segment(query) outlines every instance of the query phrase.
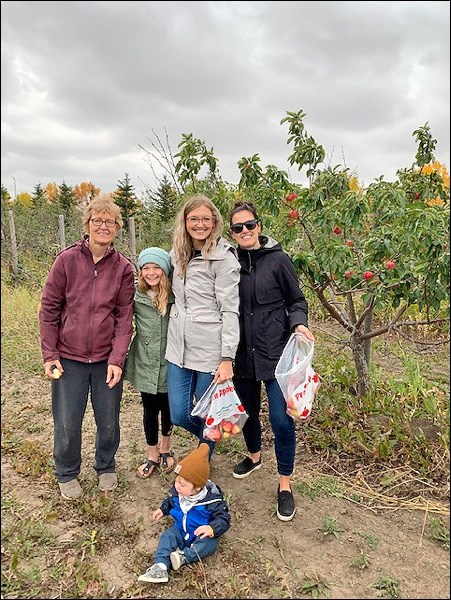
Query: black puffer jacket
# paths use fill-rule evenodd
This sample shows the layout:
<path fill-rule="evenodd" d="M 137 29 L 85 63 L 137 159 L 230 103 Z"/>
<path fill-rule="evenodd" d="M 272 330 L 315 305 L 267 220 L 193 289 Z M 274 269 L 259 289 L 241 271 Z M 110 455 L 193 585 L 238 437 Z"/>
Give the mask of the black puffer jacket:
<path fill-rule="evenodd" d="M 256 250 L 238 249 L 238 256 L 241 266 L 239 290 L 240 294 L 240 340 L 235 361 L 235 377 L 260 380 L 273 379 L 276 365 L 283 351 L 285 345 L 294 327 L 300 324 L 308 326 L 308 304 L 299 286 L 298 279 L 290 257 L 284 252 L 277 241 L 267 236 L 260 236 L 261 247 Z"/>

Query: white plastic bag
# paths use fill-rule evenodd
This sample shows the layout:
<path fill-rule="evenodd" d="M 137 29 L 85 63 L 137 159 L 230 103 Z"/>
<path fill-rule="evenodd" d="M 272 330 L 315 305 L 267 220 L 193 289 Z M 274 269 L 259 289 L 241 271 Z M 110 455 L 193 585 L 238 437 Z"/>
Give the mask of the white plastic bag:
<path fill-rule="evenodd" d="M 312 365 L 314 350 L 314 343 L 306 338 L 303 334 L 292 333 L 276 366 L 275 375 L 287 404 L 287 414 L 299 420 L 306 420 L 311 413 L 314 396 L 320 387 L 320 380 Z"/>
<path fill-rule="evenodd" d="M 248 416 L 236 392 L 232 380 L 228 380 L 223 383 L 218 383 L 212 382 L 195 406 L 191 412 L 191 416 L 198 416 L 205 420 L 205 427 L 203 433 L 203 437 L 216 442 L 239 434 Z"/>

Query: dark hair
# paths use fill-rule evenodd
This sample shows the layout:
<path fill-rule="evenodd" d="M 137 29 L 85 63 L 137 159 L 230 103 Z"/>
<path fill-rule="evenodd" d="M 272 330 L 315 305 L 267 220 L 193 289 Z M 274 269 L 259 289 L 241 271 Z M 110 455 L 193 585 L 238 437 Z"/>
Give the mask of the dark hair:
<path fill-rule="evenodd" d="M 255 220 L 260 221 L 255 207 L 252 202 L 239 201 L 235 203 L 235 204 L 230 214 L 229 222 L 230 220 L 230 226 L 232 223 L 232 218 L 236 213 L 247 210 L 253 214 Z"/>

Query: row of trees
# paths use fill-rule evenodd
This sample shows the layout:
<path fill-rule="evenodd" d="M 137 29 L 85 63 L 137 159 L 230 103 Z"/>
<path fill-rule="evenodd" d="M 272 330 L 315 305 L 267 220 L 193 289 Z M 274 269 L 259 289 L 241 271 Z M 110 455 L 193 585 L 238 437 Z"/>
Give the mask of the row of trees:
<path fill-rule="evenodd" d="M 412 166 L 398 170 L 395 181 L 387 182 L 382 176 L 365 188 L 359 184 L 357 176 L 341 165 L 320 167 L 325 157 L 324 148 L 305 130 L 305 113 L 301 111 L 287 113 L 280 123 L 288 125 L 289 163 L 300 171 L 306 169 L 308 187 L 291 181 L 287 173 L 273 165 L 262 166 L 260 156 L 256 154 L 239 159 L 240 181 L 235 185 L 222 181 L 213 149 L 190 134 L 184 134 L 175 154 L 156 135 L 149 148 L 141 147 L 155 176 L 155 164 L 164 172 L 155 191 L 147 190 L 145 198 L 137 199 L 127 174 L 113 194 L 123 213 L 124 221 L 134 215 L 138 229 L 138 250 L 146 245 L 170 246 L 173 218 L 181 202 L 192 193 L 203 192 L 212 198 L 225 217 L 236 200 L 246 199 L 254 202 L 260 214 L 265 230 L 278 240 L 291 256 L 304 284 L 308 286 L 324 311 L 342 326 L 344 342 L 352 349 L 358 378 L 357 393 L 363 396 L 370 388 L 370 340 L 391 331 L 410 338 L 418 326 L 441 324 L 441 331 L 447 331 L 449 324 L 449 177 L 446 167 L 435 159 L 436 143 L 427 123 L 413 132 L 418 149 Z M 70 194 L 60 188 L 53 203 L 47 196 L 47 208 L 63 210 L 68 219 L 73 217 L 74 204 L 66 201 Z M 36 190 L 28 210 L 35 211 L 44 209 Z M 97 189 L 88 183 L 83 195 L 84 201 Z M 2 186 L 2 212 L 6 202 Z M 23 202 L 20 210 L 27 212 Z"/>

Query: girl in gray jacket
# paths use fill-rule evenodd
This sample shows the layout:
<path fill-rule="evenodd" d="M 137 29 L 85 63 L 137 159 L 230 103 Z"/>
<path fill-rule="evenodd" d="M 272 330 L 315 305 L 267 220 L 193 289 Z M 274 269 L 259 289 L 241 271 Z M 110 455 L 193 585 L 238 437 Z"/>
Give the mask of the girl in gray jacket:
<path fill-rule="evenodd" d="M 214 442 L 203 439 L 204 422 L 198 417 L 191 417 L 194 397 L 199 399 L 213 380 L 223 382 L 233 377 L 233 363 L 239 339 L 239 291 L 240 267 L 234 247 L 220 235 L 223 229 L 223 219 L 217 208 L 209 198 L 203 195 L 196 195 L 187 200 L 177 216 L 171 253 L 174 270 L 172 283 L 175 302 L 170 312 L 166 358 L 168 362 L 168 387 L 170 411 L 173 424 L 183 427 L 210 446 L 210 457 L 214 447 Z"/>

